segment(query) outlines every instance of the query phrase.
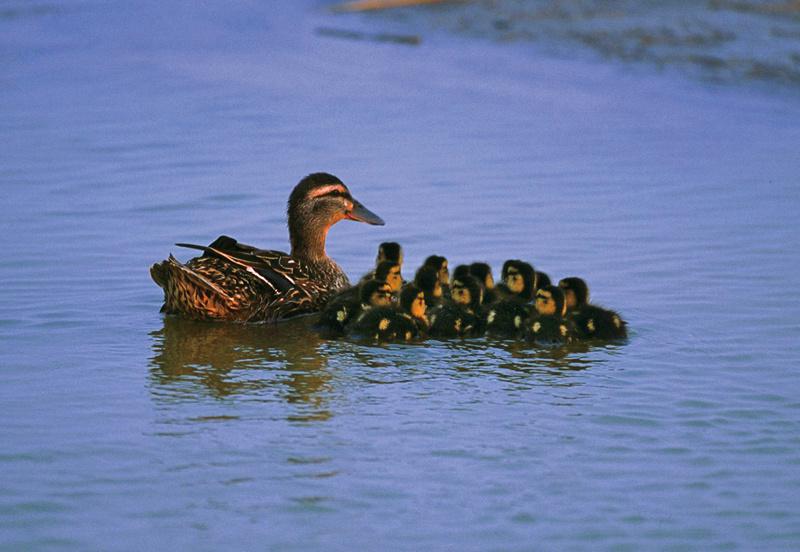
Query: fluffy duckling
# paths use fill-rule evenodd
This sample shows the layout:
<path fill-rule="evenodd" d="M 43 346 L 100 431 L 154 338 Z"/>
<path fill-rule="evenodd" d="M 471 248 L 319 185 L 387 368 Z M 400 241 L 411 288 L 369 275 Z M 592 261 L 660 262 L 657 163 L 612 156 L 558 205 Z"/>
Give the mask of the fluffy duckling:
<path fill-rule="evenodd" d="M 376 269 L 383 261 L 391 261 L 398 264 L 402 268 L 404 257 L 403 249 L 399 243 L 395 242 L 383 242 L 379 245 L 375 263 Z M 360 281 L 364 282 L 375 278 L 375 268 L 362 277 Z"/>
<path fill-rule="evenodd" d="M 623 339 L 627 337 L 627 324 L 616 312 L 589 303 L 589 287 L 583 279 L 575 277 L 561 279 L 558 286 L 563 290 L 569 318 L 573 321 L 579 336 L 586 339 Z"/>
<path fill-rule="evenodd" d="M 535 343 L 549 345 L 570 343 L 574 338 L 574 329 L 569 321 L 564 318 L 566 311 L 566 305 L 563 291 L 558 287 L 550 285 L 540 289 L 536 293 L 535 308 L 537 313 L 529 319 L 526 325 L 526 338 L 530 341 Z"/>
<path fill-rule="evenodd" d="M 551 277 L 546 273 L 536 270 L 536 290 L 552 285 Z"/>
<path fill-rule="evenodd" d="M 483 290 L 477 280 L 470 276 L 465 276 L 460 279 L 452 281 L 451 298 L 446 304 L 436 309 L 432 312 L 430 320 L 431 326 L 429 335 L 437 337 L 466 337 L 480 335 L 480 319 L 478 315 L 482 301 Z"/>
<path fill-rule="evenodd" d="M 423 265 L 417 272 L 413 283 L 424 292 L 426 303 L 429 309 L 441 304 L 443 297 L 443 290 L 439 279 L 439 275 L 436 269 L 432 267 Z"/>
<path fill-rule="evenodd" d="M 428 266 L 433 268 L 437 271 L 438 279 L 446 296 L 449 290 L 450 277 L 447 259 L 445 257 L 436 255 L 431 255 L 424 261 L 423 266 Z"/>
<path fill-rule="evenodd" d="M 513 338 L 520 337 L 523 333 L 525 329 L 525 322 L 529 315 L 528 308 L 518 300 L 514 299 L 503 299 L 490 304 L 486 305 L 482 313 L 482 326 L 487 336 L 502 338 Z"/>
<path fill-rule="evenodd" d="M 389 285 L 385 282 L 370 280 L 355 288 L 358 294 L 354 298 L 350 292 L 341 294 L 330 301 L 322 312 L 314 328 L 326 337 L 336 337 L 344 335 L 348 326 L 354 321 L 367 309 L 377 307 L 388 307 L 392 304 L 394 295 Z"/>
<path fill-rule="evenodd" d="M 349 330 L 351 334 L 379 342 L 408 341 L 427 333 L 428 327 L 428 320 L 426 314 L 427 307 L 423 290 L 412 284 L 408 284 L 401 290 L 399 307 L 384 305 L 364 310 Z"/>
<path fill-rule="evenodd" d="M 533 299 L 536 287 L 536 273 L 533 267 L 529 263 L 515 259 L 505 261 L 501 273 L 502 283 L 497 286 L 497 290 L 501 297 L 517 299 L 524 303 L 528 303 Z"/>
<path fill-rule="evenodd" d="M 425 334 L 429 327 L 429 321 L 427 317 L 427 306 L 424 291 L 412 283 L 404 286 L 400 294 L 400 307 L 404 314 L 408 315 L 414 323 L 418 333 Z"/>
<path fill-rule="evenodd" d="M 490 265 L 482 262 L 473 262 L 469 267 L 469 273 L 481 283 L 484 290 L 484 304 L 490 304 L 496 302 L 499 298 L 497 293 L 495 290 L 495 284 Z"/>
<path fill-rule="evenodd" d="M 393 293 L 399 293 L 403 283 L 401 272 L 401 263 L 386 260 L 378 264 L 375 270 L 374 279 L 380 281 L 385 281 L 390 287 Z"/>

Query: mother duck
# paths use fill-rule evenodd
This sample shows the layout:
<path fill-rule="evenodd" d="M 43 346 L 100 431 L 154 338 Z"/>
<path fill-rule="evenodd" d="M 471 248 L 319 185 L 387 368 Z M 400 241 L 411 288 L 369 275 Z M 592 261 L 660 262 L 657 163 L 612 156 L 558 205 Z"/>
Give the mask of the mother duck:
<path fill-rule="evenodd" d="M 328 231 L 333 224 L 345 219 L 383 226 L 384 221 L 353 198 L 348 189 L 338 177 L 325 173 L 314 173 L 303 178 L 292 191 L 288 203 L 288 223 L 291 253 L 260 249 L 240 243 L 227 236 L 221 236 L 207 246 L 181 243 L 175 245 L 201 250 L 204 254 L 183 264 L 171 255 L 167 260 L 154 264 L 150 270 L 152 278 L 165 291 L 162 312 L 181 315 L 195 319 L 252 322 L 271 322 L 320 310 L 331 296 L 350 284 L 346 274 L 326 253 L 325 244 Z"/>

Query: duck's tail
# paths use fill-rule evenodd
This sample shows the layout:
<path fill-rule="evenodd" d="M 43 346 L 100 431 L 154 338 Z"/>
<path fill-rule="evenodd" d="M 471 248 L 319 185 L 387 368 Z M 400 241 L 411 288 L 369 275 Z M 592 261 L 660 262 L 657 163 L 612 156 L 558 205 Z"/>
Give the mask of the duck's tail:
<path fill-rule="evenodd" d="M 180 314 L 197 319 L 216 319 L 231 320 L 240 319 L 241 305 L 220 287 L 201 274 L 184 265 L 171 255 L 168 259 L 151 266 L 150 273 L 152 278 L 164 291 L 164 304 L 160 311 L 172 314 Z"/>

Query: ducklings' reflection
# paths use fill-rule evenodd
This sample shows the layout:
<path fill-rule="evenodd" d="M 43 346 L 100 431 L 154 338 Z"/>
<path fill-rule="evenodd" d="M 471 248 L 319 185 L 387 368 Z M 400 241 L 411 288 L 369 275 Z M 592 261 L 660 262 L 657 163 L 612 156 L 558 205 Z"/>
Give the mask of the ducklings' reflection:
<path fill-rule="evenodd" d="M 240 395 L 267 401 L 273 400 L 276 394 L 291 404 L 298 405 L 298 409 L 287 417 L 292 420 L 326 420 L 332 415 L 327 406 L 326 396 L 330 391 L 331 375 L 327 368 L 325 356 L 318 353 L 319 339 L 310 326 L 311 322 L 306 318 L 294 320 L 278 325 L 248 325 L 194 321 L 168 316 L 163 319 L 163 327 L 151 333 L 154 353 L 150 365 L 150 377 L 154 395 L 163 400 L 195 400 L 199 388 L 217 399 Z"/>

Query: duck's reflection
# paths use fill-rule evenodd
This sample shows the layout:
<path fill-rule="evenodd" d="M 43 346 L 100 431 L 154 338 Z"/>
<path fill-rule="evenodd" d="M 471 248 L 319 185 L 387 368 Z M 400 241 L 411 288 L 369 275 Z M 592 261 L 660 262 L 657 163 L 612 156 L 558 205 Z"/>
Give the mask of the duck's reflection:
<path fill-rule="evenodd" d="M 274 400 L 276 395 L 299 407 L 288 416 L 291 420 L 324 420 L 331 417 L 326 398 L 330 390 L 331 375 L 327 368 L 325 356 L 318 353 L 320 341 L 307 318 L 290 321 L 279 325 L 249 325 L 192 321 L 167 315 L 161 329 L 151 332 L 153 353 L 150 364 L 150 375 L 153 393 L 163 400 L 197 400 L 198 391 L 220 399 L 240 395 L 251 399 Z"/>

